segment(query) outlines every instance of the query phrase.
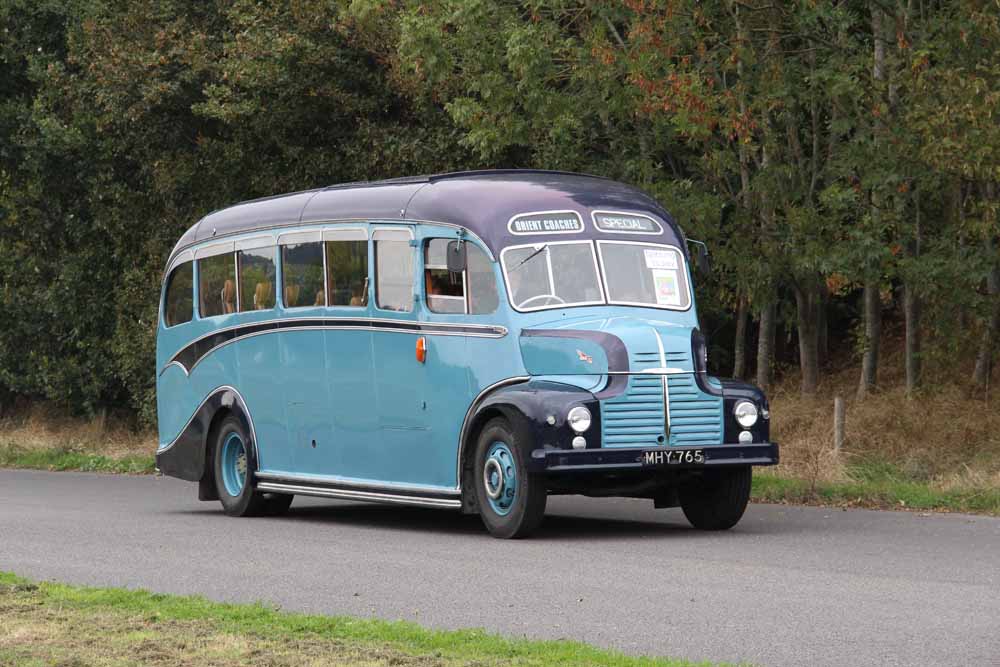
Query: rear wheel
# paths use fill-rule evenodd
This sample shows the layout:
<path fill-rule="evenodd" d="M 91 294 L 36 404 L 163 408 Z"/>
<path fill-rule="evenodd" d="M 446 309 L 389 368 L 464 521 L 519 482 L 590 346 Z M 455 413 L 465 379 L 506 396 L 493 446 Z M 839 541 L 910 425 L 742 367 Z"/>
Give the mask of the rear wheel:
<path fill-rule="evenodd" d="M 752 477 L 752 469 L 748 465 L 735 468 L 709 470 L 696 482 L 679 489 L 680 504 L 686 517 L 695 528 L 706 530 L 726 530 L 736 525 L 744 514 L 749 499 Z"/>
<path fill-rule="evenodd" d="M 521 429 L 515 429 L 507 419 L 497 418 L 487 423 L 478 438 L 472 479 L 482 520 L 492 535 L 499 538 L 516 538 L 525 537 L 537 528 L 543 519 L 547 497 L 544 476 L 528 473 L 525 463 L 532 444 L 530 436 Z"/>
<path fill-rule="evenodd" d="M 255 516 L 267 511 L 268 499 L 262 494 L 255 491 L 253 472 L 256 467 L 250 440 L 238 420 L 231 415 L 224 419 L 216 433 L 213 461 L 217 491 L 224 510 L 230 516 Z"/>

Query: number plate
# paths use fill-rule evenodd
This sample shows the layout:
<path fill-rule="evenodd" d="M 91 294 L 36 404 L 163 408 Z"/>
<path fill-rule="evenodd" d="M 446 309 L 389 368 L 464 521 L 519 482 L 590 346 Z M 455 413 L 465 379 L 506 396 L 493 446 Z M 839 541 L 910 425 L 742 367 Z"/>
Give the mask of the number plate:
<path fill-rule="evenodd" d="M 687 449 L 685 450 L 668 450 L 648 451 L 644 452 L 642 463 L 646 466 L 654 466 L 687 464 L 696 465 L 703 464 L 705 461 L 703 450 L 699 449 Z"/>

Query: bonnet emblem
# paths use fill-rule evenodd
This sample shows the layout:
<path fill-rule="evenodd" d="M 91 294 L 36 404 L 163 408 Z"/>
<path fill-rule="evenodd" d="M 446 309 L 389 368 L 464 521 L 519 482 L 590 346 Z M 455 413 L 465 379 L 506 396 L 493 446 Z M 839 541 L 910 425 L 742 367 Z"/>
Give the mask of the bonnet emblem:
<path fill-rule="evenodd" d="M 593 356 L 589 355 L 578 349 L 576 351 L 580 361 L 587 362 L 585 363 L 592 364 L 593 362 Z"/>

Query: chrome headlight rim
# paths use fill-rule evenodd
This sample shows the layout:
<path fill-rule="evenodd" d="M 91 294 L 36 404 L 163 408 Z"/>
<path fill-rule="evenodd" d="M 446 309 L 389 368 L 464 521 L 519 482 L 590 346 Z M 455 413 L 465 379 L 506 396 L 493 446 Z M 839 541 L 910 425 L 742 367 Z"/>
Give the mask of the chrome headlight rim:
<path fill-rule="evenodd" d="M 589 409 L 584 406 L 579 405 L 570 409 L 566 417 L 566 421 L 575 433 L 581 434 L 587 431 L 592 426 L 592 415 Z"/>
<path fill-rule="evenodd" d="M 751 428 L 759 421 L 759 411 L 757 407 L 752 401 L 746 400 L 739 400 L 735 405 L 733 409 L 733 415 L 739 425 L 743 428 Z"/>

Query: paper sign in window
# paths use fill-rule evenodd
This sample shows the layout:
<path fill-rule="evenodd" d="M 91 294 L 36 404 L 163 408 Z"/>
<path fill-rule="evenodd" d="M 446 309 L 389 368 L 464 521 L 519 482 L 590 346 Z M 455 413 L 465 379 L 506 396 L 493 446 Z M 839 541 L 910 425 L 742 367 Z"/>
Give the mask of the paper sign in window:
<path fill-rule="evenodd" d="M 677 306 L 681 306 L 681 298 L 679 286 L 678 271 L 673 269 L 651 269 L 657 303 L 661 305 Z"/>
<path fill-rule="evenodd" d="M 645 249 L 644 252 L 645 261 L 647 268 L 657 270 L 675 270 L 678 268 L 677 257 L 673 251 L 667 250 Z"/>

